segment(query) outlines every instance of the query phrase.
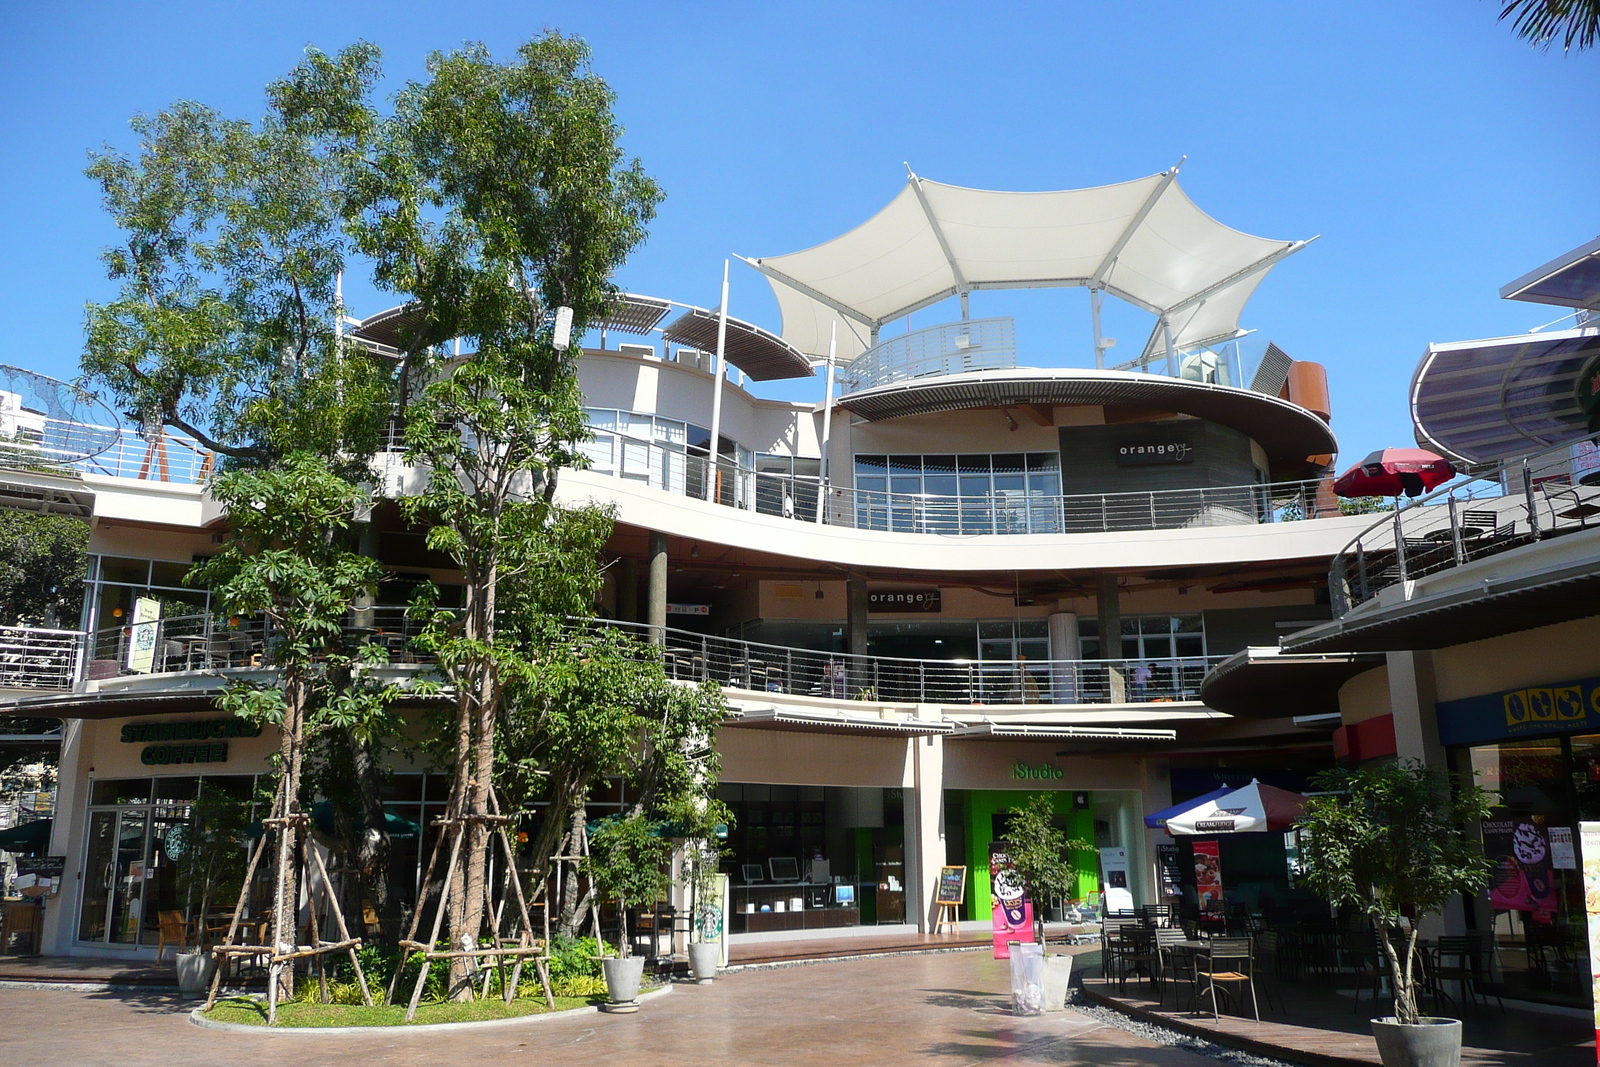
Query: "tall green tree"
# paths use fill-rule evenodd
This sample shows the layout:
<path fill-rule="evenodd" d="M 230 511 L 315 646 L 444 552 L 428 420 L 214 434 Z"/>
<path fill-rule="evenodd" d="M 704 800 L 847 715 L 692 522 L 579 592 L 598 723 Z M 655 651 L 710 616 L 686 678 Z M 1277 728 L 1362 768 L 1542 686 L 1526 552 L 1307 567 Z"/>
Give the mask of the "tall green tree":
<path fill-rule="evenodd" d="M 83 520 L 69 516 L 0 510 L 0 625 L 26 624 L 73 629 L 79 626 L 87 561 L 88 527 Z"/>
<path fill-rule="evenodd" d="M 584 42 L 549 31 L 500 63 L 481 44 L 430 56 L 427 78 L 402 87 L 391 115 L 382 115 L 370 99 L 377 68 L 377 51 L 363 44 L 331 57 L 314 52 L 272 95 L 290 121 L 319 135 L 334 128 L 327 153 L 343 162 L 348 226 L 359 249 L 374 262 L 374 280 L 413 308 L 416 324 L 402 339 L 407 456 L 428 475 L 422 490 L 404 502 L 409 518 L 428 529 L 428 544 L 456 561 L 466 588 L 459 626 L 437 642 L 438 660 L 455 697 L 452 816 L 470 818 L 487 812 L 507 677 L 530 672 L 532 649 L 501 632 L 503 583 L 559 578 L 538 568 L 550 558 L 549 535 L 566 521 L 554 501 L 558 473 L 575 462 L 586 428 L 573 362 L 553 345 L 553 310 L 570 306 L 576 338 L 602 316 L 614 294 L 609 278 L 643 237 L 661 193 L 636 161 L 624 161 L 610 87 L 592 71 Z M 477 937 L 487 904 L 488 835 L 483 822 L 471 822 L 458 874 L 447 895 L 452 940 Z M 470 996 L 464 959 L 452 968 L 454 995 Z M 444 346 L 457 337 L 471 345 L 471 356 L 452 360 Z"/>
<path fill-rule="evenodd" d="M 187 580 L 208 587 L 224 612 L 263 620 L 265 628 L 264 658 L 277 672 L 273 682 L 234 681 L 218 698 L 219 707 L 247 720 L 274 726 L 280 731 L 279 773 L 288 811 L 299 810 L 299 794 L 308 747 L 320 734 L 337 729 L 363 735 L 381 729 L 395 690 L 362 677 L 362 667 L 384 663 L 386 652 L 363 637 L 347 635 L 344 624 L 352 603 L 379 578 L 378 562 L 355 551 L 354 517 L 371 496 L 342 478 L 320 457 L 296 453 L 271 468 L 238 470 L 222 475 L 210 491 L 227 508 L 231 535 L 220 552 L 192 568 Z M 279 833 L 273 911 L 273 944 L 297 944 L 298 881 L 291 834 Z M 292 987 L 292 969 L 286 969 L 285 985 Z"/>

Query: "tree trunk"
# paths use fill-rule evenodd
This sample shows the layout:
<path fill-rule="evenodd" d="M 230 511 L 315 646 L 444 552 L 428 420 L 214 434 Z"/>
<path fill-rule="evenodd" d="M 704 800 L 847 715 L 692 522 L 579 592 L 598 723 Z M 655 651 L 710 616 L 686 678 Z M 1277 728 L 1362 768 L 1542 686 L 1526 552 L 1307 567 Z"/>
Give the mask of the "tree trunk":
<path fill-rule="evenodd" d="M 1417 933 L 1414 927 L 1407 931 L 1405 946 L 1405 957 L 1402 961 L 1388 929 L 1380 927 L 1379 940 L 1389 966 L 1396 1021 L 1405 1024 L 1415 1023 L 1418 1017 L 1412 969 Z"/>
<path fill-rule="evenodd" d="M 397 910 L 391 913 L 403 894 L 396 891 L 394 873 L 389 870 L 388 859 L 391 843 L 387 828 L 387 819 L 382 797 L 380 769 L 371 746 L 359 738 L 353 730 L 346 730 L 346 738 L 350 749 L 364 826 L 355 836 L 354 866 L 361 876 L 355 880 L 359 897 L 362 887 L 370 894 L 372 904 L 387 936 L 398 936 L 400 918 Z M 356 899 L 353 908 L 346 910 L 347 922 L 363 922 L 363 899 Z"/>
<path fill-rule="evenodd" d="M 285 817 L 298 810 L 298 786 L 301 778 L 304 738 L 305 688 L 300 669 L 292 665 L 285 666 L 284 677 L 285 712 L 280 747 L 283 779 L 276 816 Z M 277 953 L 296 943 L 299 885 L 297 840 L 300 828 L 280 824 L 277 828 L 277 853 L 273 897 L 272 943 Z M 278 976 L 278 995 L 280 1000 L 292 997 L 294 988 L 294 967 L 291 961 L 284 964 Z"/>

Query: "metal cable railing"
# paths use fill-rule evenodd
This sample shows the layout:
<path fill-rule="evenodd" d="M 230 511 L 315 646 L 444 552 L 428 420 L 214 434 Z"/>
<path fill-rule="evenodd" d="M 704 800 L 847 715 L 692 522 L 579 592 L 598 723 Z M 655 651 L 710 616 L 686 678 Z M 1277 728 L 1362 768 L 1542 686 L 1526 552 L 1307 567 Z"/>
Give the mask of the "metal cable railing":
<path fill-rule="evenodd" d="M 1379 518 L 1344 547 L 1330 563 L 1329 582 L 1335 613 L 1341 615 L 1389 587 L 1444 571 L 1544 539 L 1588 528 L 1591 519 L 1600 518 L 1600 485 L 1585 484 L 1580 453 L 1592 451 L 1600 435 L 1592 435 L 1582 441 L 1551 448 L 1502 464 L 1487 472 L 1459 480 Z M 1591 473 L 1600 478 L 1600 465 Z"/>
<path fill-rule="evenodd" d="M 1197 700 L 1200 682 L 1211 667 L 1226 657 L 1210 656 L 1117 660 L 931 660 L 851 654 L 780 646 L 666 628 L 661 631 L 667 668 L 673 678 L 691 681 L 714 681 L 733 688 L 827 698 L 890 702 L 974 705 L 1152 703 Z M 649 637 L 654 629 L 644 623 L 600 622 Z"/>
<path fill-rule="evenodd" d="M 1248 525 L 1337 516 L 1340 508 L 1322 482 L 1314 480 L 1141 492 L 1053 495 L 1020 489 L 961 496 L 902 494 L 829 485 L 825 490 L 817 477 L 754 470 L 723 459 L 712 472 L 709 458 L 660 444 L 600 431 L 584 448 L 592 470 L 675 494 L 767 515 L 848 528 L 949 536 L 1086 533 Z"/>
<path fill-rule="evenodd" d="M 1009 317 L 965 320 L 937 325 L 887 338 L 839 370 L 842 392 L 846 394 L 905 380 L 986 370 L 1009 369 L 1016 367 L 1014 320 Z"/>
<path fill-rule="evenodd" d="M 79 631 L 18 627 L 0 627 L 0 689 L 40 691 L 71 691 L 76 677 L 80 648 L 85 635 Z"/>
<path fill-rule="evenodd" d="M 853 700 L 974 705 L 1152 703 L 1195 700 L 1206 672 L 1224 657 L 1208 656 L 1106 660 L 930 660 L 838 653 L 759 643 L 668 628 L 662 630 L 664 660 L 670 677 L 686 681 L 712 681 L 738 689 Z M 271 668 L 275 638 L 259 619 L 195 615 L 165 618 L 152 623 L 100 629 L 89 637 L 85 674 L 91 680 L 141 673 Z M 390 663 L 427 663 L 430 659 L 413 646 L 423 623 L 409 617 L 406 608 L 382 607 L 352 611 L 344 633 L 354 642 L 373 641 L 388 651 Z M 154 626 L 148 672 L 129 654 L 139 626 Z M 606 620 L 575 620 L 573 625 L 622 629 L 647 641 L 654 631 L 648 625 Z M 67 645 L 64 688 L 70 688 L 78 644 Z"/>

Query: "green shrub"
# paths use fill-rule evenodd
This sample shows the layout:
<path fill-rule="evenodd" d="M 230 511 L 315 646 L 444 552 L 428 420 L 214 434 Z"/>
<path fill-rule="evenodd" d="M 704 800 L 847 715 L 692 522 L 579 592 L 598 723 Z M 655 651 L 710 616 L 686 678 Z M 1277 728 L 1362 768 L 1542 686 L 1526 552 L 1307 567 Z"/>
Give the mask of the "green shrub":
<path fill-rule="evenodd" d="M 608 991 L 604 978 L 595 976 L 569 976 L 558 979 L 552 979 L 552 994 L 558 997 L 586 998 L 598 995 L 606 995 Z M 524 982 L 524 989 L 518 991 L 525 996 L 539 996 L 536 982 L 530 985 Z"/>

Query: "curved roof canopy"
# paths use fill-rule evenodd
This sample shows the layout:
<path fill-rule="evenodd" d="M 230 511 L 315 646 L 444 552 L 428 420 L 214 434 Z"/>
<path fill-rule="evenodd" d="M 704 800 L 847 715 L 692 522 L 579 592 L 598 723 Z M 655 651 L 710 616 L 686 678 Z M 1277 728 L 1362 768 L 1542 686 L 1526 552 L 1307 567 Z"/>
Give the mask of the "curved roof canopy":
<path fill-rule="evenodd" d="M 1586 364 L 1600 353 L 1600 329 L 1587 328 L 1493 339 L 1430 345 L 1412 379 L 1410 404 L 1416 439 L 1424 447 L 1469 464 L 1495 463 L 1586 436 L 1588 424 L 1576 398 L 1576 379 Z"/>
<path fill-rule="evenodd" d="M 625 293 L 617 295 L 604 319 L 595 325 L 627 333 L 646 335 L 660 328 L 665 340 L 715 353 L 719 312 L 652 297 Z M 785 341 L 760 327 L 729 316 L 725 348 L 726 359 L 756 381 L 808 377 L 816 373 L 809 359 Z M 375 313 L 352 328 L 350 335 L 397 352 L 403 345 L 407 332 L 415 330 L 422 321 L 420 305 L 413 303 Z M 675 305 L 686 310 L 663 329 L 658 326 Z"/>
<path fill-rule="evenodd" d="M 987 191 L 942 184 L 911 175 L 905 188 L 880 212 L 843 236 L 800 252 L 745 261 L 769 277 L 783 316 L 783 338 L 804 353 L 825 356 L 832 322 L 839 321 L 839 361 L 848 361 L 870 346 L 873 329 L 949 297 L 974 290 L 1082 286 L 1101 289 L 1171 322 L 1175 346 L 1187 349 L 1236 337 L 1243 306 L 1270 267 L 1309 242 L 1257 238 L 1221 224 L 1199 209 L 1177 184 L 1175 168 L 1160 174 L 1108 186 L 1049 192 Z M 1145 350 L 1157 346 L 1162 330 L 1159 323 Z"/>
<path fill-rule="evenodd" d="M 971 408 L 1034 405 L 1131 405 L 1199 417 L 1233 428 L 1255 440 L 1266 451 L 1275 469 L 1306 463 L 1309 457 L 1337 453 L 1337 442 L 1329 426 L 1312 413 L 1285 400 L 1244 389 L 1149 374 L 1078 369 L 1016 369 L 912 379 L 846 394 L 835 404 L 868 421 Z"/>

